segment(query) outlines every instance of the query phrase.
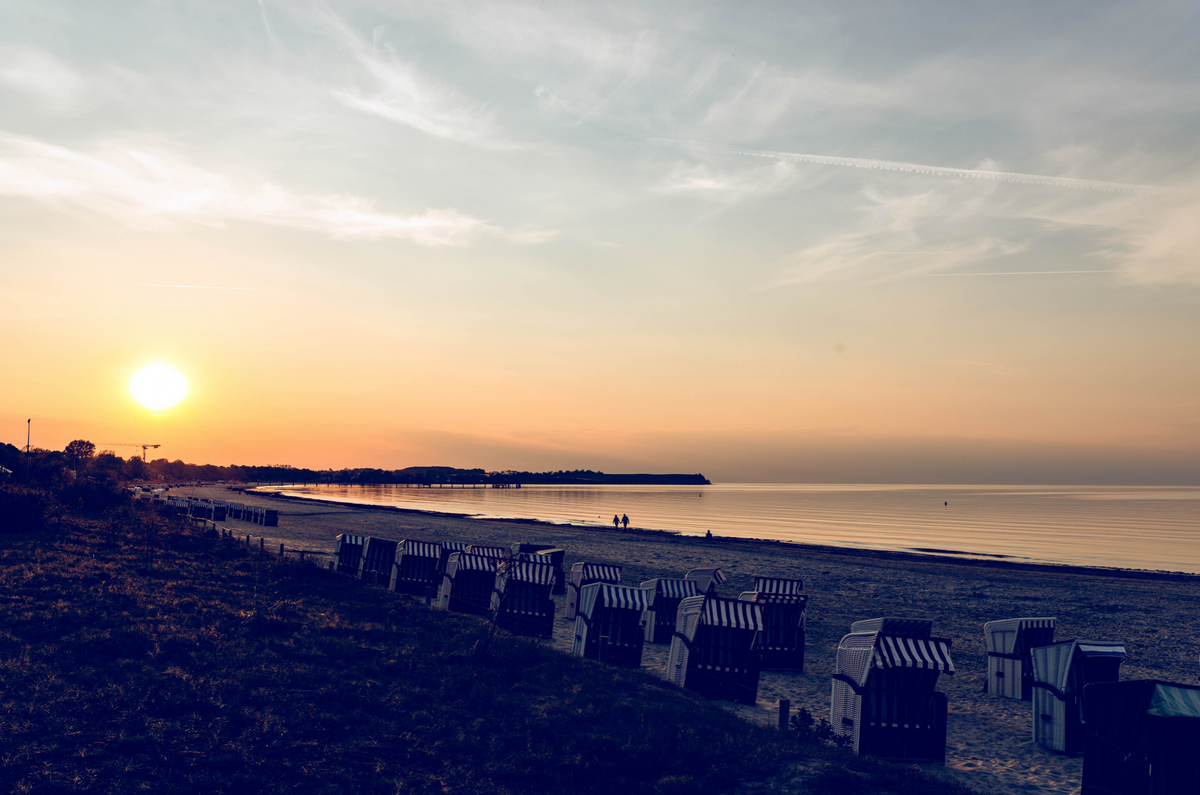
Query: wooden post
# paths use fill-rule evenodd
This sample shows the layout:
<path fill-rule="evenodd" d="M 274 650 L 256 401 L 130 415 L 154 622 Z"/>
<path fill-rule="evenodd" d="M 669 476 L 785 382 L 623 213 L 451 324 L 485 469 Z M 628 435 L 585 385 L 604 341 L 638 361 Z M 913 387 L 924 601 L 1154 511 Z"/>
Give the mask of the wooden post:
<path fill-rule="evenodd" d="M 266 551 L 265 550 L 265 538 L 260 538 L 260 552 Z"/>
<path fill-rule="evenodd" d="M 778 722 L 778 728 L 781 730 L 788 730 L 790 707 L 790 699 L 780 699 L 778 703 L 779 707 Z"/>
<path fill-rule="evenodd" d="M 245 543 L 247 548 L 249 549 L 251 545 L 251 536 L 247 533 Z"/>
<path fill-rule="evenodd" d="M 425 605 L 430 606 L 432 602 L 433 587 L 428 584 L 425 588 Z"/>
<path fill-rule="evenodd" d="M 279 549 L 279 555 L 282 559 L 285 555 L 285 545 L 281 542 Z"/>

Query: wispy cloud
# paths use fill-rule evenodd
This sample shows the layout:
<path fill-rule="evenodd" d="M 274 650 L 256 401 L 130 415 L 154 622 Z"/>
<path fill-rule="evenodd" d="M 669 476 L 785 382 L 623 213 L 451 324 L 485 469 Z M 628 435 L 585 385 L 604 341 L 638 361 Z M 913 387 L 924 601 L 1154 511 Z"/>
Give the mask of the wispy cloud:
<path fill-rule="evenodd" d="M 388 47 L 366 43 L 344 20 L 322 5 L 320 15 L 326 26 L 350 52 L 374 84 L 371 90 L 363 91 L 356 87 L 333 89 L 333 97 L 348 107 L 443 139 L 490 144 L 494 135 L 493 115 L 486 104 L 469 101 L 455 89 L 426 76 L 412 63 L 404 60 Z"/>
<path fill-rule="evenodd" d="M 197 289 L 208 290 L 254 291 L 258 288 L 209 285 L 190 285 L 172 284 L 145 283 L 137 285 L 142 287 L 161 288 Z"/>
<path fill-rule="evenodd" d="M 65 107 L 74 103 L 85 91 L 86 83 L 75 70 L 52 55 L 42 50 L 27 47 L 0 49 L 0 85 L 10 89 L 20 91 L 54 107 Z"/>
<path fill-rule="evenodd" d="M 332 237 L 399 238 L 430 246 L 463 245 L 477 232 L 495 231 L 482 221 L 451 208 L 426 210 L 419 214 L 403 215 L 378 211 L 368 199 L 347 195 L 303 195 L 271 184 L 247 187 L 168 155 L 130 149 L 114 149 L 88 153 L 11 135 L 0 134 L 0 194 L 69 205 L 110 216 L 132 225 L 150 226 L 178 219 L 217 226 L 232 222 L 255 222 L 311 231 Z"/>

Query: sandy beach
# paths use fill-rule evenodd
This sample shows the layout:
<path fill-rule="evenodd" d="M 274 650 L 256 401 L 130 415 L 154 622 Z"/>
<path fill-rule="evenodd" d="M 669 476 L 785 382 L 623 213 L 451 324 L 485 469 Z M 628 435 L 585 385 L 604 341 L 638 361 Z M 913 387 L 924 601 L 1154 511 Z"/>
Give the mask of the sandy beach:
<path fill-rule="evenodd" d="M 750 720 L 774 723 L 778 699 L 790 698 L 794 709 L 805 708 L 819 719 L 829 716 L 830 681 L 838 642 L 854 620 L 884 615 L 933 618 L 935 635 L 952 639 L 956 676 L 942 676 L 939 688 L 949 696 L 947 768 L 982 793 L 1078 793 L 1082 761 L 1041 750 L 1031 739 L 1031 704 L 983 694 L 987 660 L 981 627 L 986 621 L 1023 616 L 1056 616 L 1058 640 L 1081 638 L 1124 641 L 1129 656 L 1122 669 L 1122 679 L 1153 678 L 1200 684 L 1200 640 L 1194 631 L 1200 578 L 973 561 L 718 538 L 710 540 L 659 533 L 628 532 L 524 522 L 488 521 L 452 516 L 341 505 L 252 494 L 232 494 L 223 486 L 176 489 L 175 493 L 268 506 L 280 511 L 279 528 L 266 528 L 234 520 L 224 523 L 239 535 L 266 536 L 268 545 L 331 552 L 335 535 L 342 532 L 436 541 L 445 539 L 506 546 L 520 541 L 553 544 L 567 550 L 566 567 L 581 560 L 622 565 L 624 583 L 635 584 L 659 576 L 680 576 L 692 568 L 720 566 L 730 579 L 719 591 L 730 598 L 751 588 L 753 574 L 802 578 L 809 597 L 805 674 L 763 673 L 756 707 L 731 707 Z M 642 662 L 647 670 L 664 672 L 668 646 L 647 644 Z M 574 623 L 558 619 L 552 643 L 569 651 Z M 566 597 L 558 597 L 560 615 Z"/>

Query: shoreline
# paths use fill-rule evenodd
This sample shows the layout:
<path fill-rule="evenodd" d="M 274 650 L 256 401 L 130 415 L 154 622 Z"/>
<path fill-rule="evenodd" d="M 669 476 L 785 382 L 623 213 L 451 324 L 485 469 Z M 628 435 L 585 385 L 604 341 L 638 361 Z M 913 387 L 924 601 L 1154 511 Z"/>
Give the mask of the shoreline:
<path fill-rule="evenodd" d="M 304 497 L 267 490 L 274 487 L 265 486 L 231 490 L 300 504 L 309 503 L 347 508 L 454 519 L 475 522 L 492 522 L 626 536 L 697 540 L 704 543 L 739 544 L 754 547 L 778 547 L 809 550 L 826 554 L 871 558 L 893 561 L 931 562 L 1032 572 L 1095 575 L 1129 579 L 1200 583 L 1200 574 L 1178 571 L 1090 566 L 1076 564 L 1018 560 L 1007 556 L 985 557 L 970 557 L 971 553 L 948 550 L 941 552 L 920 549 L 912 551 L 818 544 L 806 542 L 713 535 L 711 543 L 703 536 L 685 534 L 677 531 L 637 528 L 613 529 L 608 527 L 516 517 L 512 518 L 487 517 L 464 513 L 435 511 L 378 504 L 348 502 L 314 497 Z"/>

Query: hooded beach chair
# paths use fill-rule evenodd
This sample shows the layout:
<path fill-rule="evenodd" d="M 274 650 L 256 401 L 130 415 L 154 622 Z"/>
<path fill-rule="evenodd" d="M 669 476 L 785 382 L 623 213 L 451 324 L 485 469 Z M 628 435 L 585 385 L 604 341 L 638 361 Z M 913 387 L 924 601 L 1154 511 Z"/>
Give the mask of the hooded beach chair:
<path fill-rule="evenodd" d="M 572 654 L 625 667 L 640 667 L 645 634 L 642 623 L 648 600 L 646 591 L 640 588 L 598 582 L 582 586 L 580 592 Z"/>
<path fill-rule="evenodd" d="M 831 721 L 835 734 L 849 738 L 854 753 L 907 762 L 945 763 L 947 698 L 935 689 L 940 673 L 954 674 L 954 666 L 950 654 L 951 640 L 930 636 L 931 621 L 887 618 L 857 622 L 852 629 L 864 624 L 869 628 L 844 636 L 839 644 L 832 692 Z M 916 630 L 915 634 L 901 634 L 893 628 Z"/>
<path fill-rule="evenodd" d="M 1121 682 L 1092 683 L 1085 686 L 1083 696 L 1086 725 L 1081 795 L 1156 795 L 1200 793 L 1200 691 L 1200 687 L 1152 680 L 1134 680 Z"/>
<path fill-rule="evenodd" d="M 622 567 L 618 565 L 598 564 L 582 562 L 573 565 L 571 569 L 571 576 L 567 596 L 568 597 L 565 618 L 572 621 L 576 618 L 579 601 L 580 589 L 586 585 L 599 582 L 614 584 L 618 584 L 621 579 Z"/>
<path fill-rule="evenodd" d="M 642 582 L 641 587 L 647 592 L 648 604 L 645 620 L 645 641 L 651 643 L 670 643 L 676 627 L 678 606 L 682 599 L 700 595 L 695 581 L 677 578 L 658 578 Z"/>
<path fill-rule="evenodd" d="M 358 576 L 359 568 L 366 537 L 358 535 L 340 534 L 335 538 L 334 567 L 336 572 L 349 575 Z"/>
<path fill-rule="evenodd" d="M 694 569 L 689 571 L 685 574 L 684 579 L 695 582 L 700 594 L 714 594 L 716 586 L 726 582 L 726 578 L 719 567 L 709 569 Z"/>
<path fill-rule="evenodd" d="M 465 542 L 444 540 L 441 543 L 442 549 L 438 567 L 439 574 L 445 575 L 450 555 L 456 552 L 465 552 L 469 545 Z"/>
<path fill-rule="evenodd" d="M 502 561 L 500 558 L 476 555 L 465 552 L 456 552 L 451 554 L 444 574 L 440 593 L 439 606 L 445 610 L 484 616 L 490 611 L 497 570 Z"/>
<path fill-rule="evenodd" d="M 550 563 L 555 569 L 555 577 L 552 589 L 552 594 L 561 595 L 566 593 L 566 579 L 563 567 L 565 556 L 565 550 L 551 545 L 522 543 L 512 545 L 512 554 L 514 559 L 535 559 L 529 556 L 538 556 L 537 560 Z"/>
<path fill-rule="evenodd" d="M 763 606 L 763 631 L 759 634 L 755 647 L 761 656 L 761 669 L 766 670 L 791 671 L 803 673 L 806 635 L 806 608 L 808 597 L 803 592 L 803 582 L 797 579 L 755 577 L 755 591 L 743 593 L 739 598 Z"/>
<path fill-rule="evenodd" d="M 438 565 L 441 558 L 442 547 L 440 543 L 411 540 L 403 540 L 397 546 L 389 585 L 389 589 L 395 592 L 423 596 L 432 590 L 436 590 L 440 582 L 440 576 Z"/>
<path fill-rule="evenodd" d="M 762 606 L 753 603 L 703 594 L 683 599 L 679 604 L 676 628 L 669 652 L 667 670 L 669 678 L 676 684 L 710 699 L 717 699 L 752 705 L 756 702 L 760 674 L 759 655 L 754 649 L 757 636 L 762 629 Z"/>
<path fill-rule="evenodd" d="M 393 565 L 396 557 L 397 541 L 378 537 L 367 537 L 360 560 L 358 578 L 371 584 L 387 587 L 390 582 Z"/>
<path fill-rule="evenodd" d="M 555 570 L 549 562 L 529 560 L 507 560 L 499 563 L 496 573 L 491 605 L 491 611 L 499 626 L 521 635 L 550 638 L 553 629 L 554 607 L 552 592 Z"/>
<path fill-rule="evenodd" d="M 1052 644 L 1056 620 L 1052 617 L 1020 618 L 992 621 L 984 625 L 985 644 L 988 652 L 988 674 L 985 692 L 1003 697 L 1025 700 L 1032 699 L 1033 679 L 1031 652 L 1033 648 Z"/>
<path fill-rule="evenodd" d="M 504 547 L 472 544 L 466 548 L 466 553 L 497 558 L 503 560 L 508 559 L 511 555 L 511 551 Z"/>
<path fill-rule="evenodd" d="M 1073 640 L 1032 649 L 1033 686 L 1032 707 L 1034 740 L 1047 749 L 1074 756 L 1083 751 L 1084 733 L 1082 695 L 1086 684 L 1118 681 L 1120 667 L 1126 656 L 1123 644 L 1119 642 L 1087 641 Z"/>

